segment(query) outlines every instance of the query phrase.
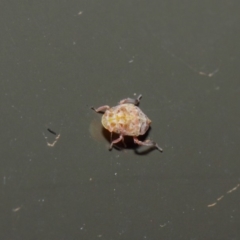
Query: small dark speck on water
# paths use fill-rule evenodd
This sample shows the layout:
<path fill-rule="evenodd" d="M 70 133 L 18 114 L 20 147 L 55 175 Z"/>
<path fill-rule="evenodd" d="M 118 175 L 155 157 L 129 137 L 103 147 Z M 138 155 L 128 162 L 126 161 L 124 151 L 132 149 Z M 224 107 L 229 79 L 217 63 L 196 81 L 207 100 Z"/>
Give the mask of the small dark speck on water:
<path fill-rule="evenodd" d="M 55 135 L 56 135 L 56 132 L 52 131 L 49 127 L 47 130 L 51 133 Z"/>

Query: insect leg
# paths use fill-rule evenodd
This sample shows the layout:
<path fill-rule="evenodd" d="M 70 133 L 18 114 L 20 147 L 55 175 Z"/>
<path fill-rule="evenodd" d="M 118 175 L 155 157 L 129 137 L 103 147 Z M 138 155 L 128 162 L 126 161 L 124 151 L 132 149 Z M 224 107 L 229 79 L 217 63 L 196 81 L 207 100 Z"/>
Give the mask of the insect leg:
<path fill-rule="evenodd" d="M 111 142 L 109 149 L 110 151 L 112 149 L 113 145 L 123 140 L 123 136 L 121 135 L 120 134 L 119 138 L 118 138 Z"/>
<path fill-rule="evenodd" d="M 135 137 L 134 138 L 134 142 L 139 145 L 144 146 L 154 147 L 156 148 L 161 152 L 163 152 L 163 149 L 159 147 L 157 143 L 153 141 L 149 140 L 147 140 L 143 142 L 139 140 Z"/>
<path fill-rule="evenodd" d="M 111 108 L 107 105 L 106 105 L 99 107 L 96 109 L 93 107 L 90 108 L 92 109 L 96 112 L 103 112 L 104 113 L 107 109 Z"/>
<path fill-rule="evenodd" d="M 140 94 L 137 99 L 127 98 L 120 101 L 119 104 L 130 103 L 131 104 L 138 105 L 140 102 L 141 97 L 142 99 L 142 95 Z"/>

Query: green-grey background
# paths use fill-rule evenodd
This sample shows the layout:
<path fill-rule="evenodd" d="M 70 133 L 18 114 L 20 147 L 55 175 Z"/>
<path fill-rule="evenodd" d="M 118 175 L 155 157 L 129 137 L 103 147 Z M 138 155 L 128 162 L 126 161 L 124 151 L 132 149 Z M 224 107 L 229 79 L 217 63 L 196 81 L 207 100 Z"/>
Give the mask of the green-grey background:
<path fill-rule="evenodd" d="M 59 240 L 64 239 L 113 239 L 150 239 L 187 239 L 191 240 L 208 239 L 240 239 L 239 191 L 240 123 L 239 105 L 240 101 L 240 67 L 239 1 L 146 1 L 142 0 L 104 1 L 54 1 L 0 1 L 0 24 L 1 28 L 0 47 L 1 119 L 0 202 L 1 209 L 0 222 L 0 239 L 22 240 L 35 239 Z M 152 128 L 148 137 L 156 141 L 165 150 L 162 154 L 156 150 L 139 156 L 131 147 L 121 151 L 114 149 L 110 152 L 106 149 L 109 143 L 101 133 L 100 116 L 91 110 L 90 106 L 113 105 L 125 97 L 133 97 L 138 94 L 143 95 L 140 107 L 152 121 Z M 47 127 L 62 135 L 54 147 L 47 146 L 47 141 L 53 142 L 55 136 L 48 132 Z"/>

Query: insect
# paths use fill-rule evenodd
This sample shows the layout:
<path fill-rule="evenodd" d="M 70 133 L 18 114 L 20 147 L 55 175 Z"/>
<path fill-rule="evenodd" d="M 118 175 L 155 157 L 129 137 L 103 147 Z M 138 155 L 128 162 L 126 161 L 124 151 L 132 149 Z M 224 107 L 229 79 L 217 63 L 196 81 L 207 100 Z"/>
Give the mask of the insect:
<path fill-rule="evenodd" d="M 121 100 L 116 107 L 110 107 L 106 105 L 96 108 L 92 107 L 93 110 L 97 112 L 103 112 L 102 120 L 102 124 L 109 132 L 119 134 L 119 137 L 111 142 L 109 150 L 111 150 L 114 145 L 121 141 L 124 143 L 124 136 L 132 136 L 135 144 L 145 146 L 154 147 L 162 152 L 164 149 L 160 148 L 156 142 L 149 140 L 144 141 L 140 141 L 137 137 L 146 133 L 149 128 L 151 121 L 142 111 L 137 105 L 139 104 L 142 97 L 140 94 L 137 99 L 133 99 L 129 98 Z"/>

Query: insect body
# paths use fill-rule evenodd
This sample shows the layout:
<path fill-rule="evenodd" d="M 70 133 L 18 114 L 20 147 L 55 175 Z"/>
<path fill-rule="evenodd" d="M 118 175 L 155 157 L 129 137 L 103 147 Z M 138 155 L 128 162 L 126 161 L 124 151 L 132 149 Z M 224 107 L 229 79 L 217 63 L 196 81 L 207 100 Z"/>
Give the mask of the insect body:
<path fill-rule="evenodd" d="M 146 133 L 149 128 L 151 121 L 142 111 L 137 105 L 138 105 L 142 96 L 140 95 L 136 100 L 128 98 L 121 100 L 117 106 L 111 108 L 107 105 L 96 108 L 91 108 L 97 112 L 104 112 L 102 119 L 102 124 L 107 131 L 116 133 L 120 135 L 117 139 L 111 142 L 110 149 L 111 149 L 113 145 L 119 142 L 124 140 L 124 136 L 133 136 L 133 139 L 136 144 L 141 145 L 158 148 L 157 149 L 162 152 L 163 151 L 156 143 L 150 140 L 147 140 L 143 142 L 138 139 L 137 137 Z"/>

